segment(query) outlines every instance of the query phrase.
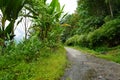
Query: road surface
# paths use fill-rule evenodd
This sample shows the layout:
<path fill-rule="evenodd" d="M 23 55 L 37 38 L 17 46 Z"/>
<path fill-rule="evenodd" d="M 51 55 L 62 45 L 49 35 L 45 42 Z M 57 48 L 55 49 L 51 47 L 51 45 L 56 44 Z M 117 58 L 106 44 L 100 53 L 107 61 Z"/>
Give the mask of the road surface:
<path fill-rule="evenodd" d="M 97 58 L 93 56 L 87 54 L 83 54 L 83 53 L 77 50 L 71 48 L 65 47 L 65 48 L 67 52 L 67 56 L 70 64 L 68 68 L 66 70 L 64 76 L 60 79 L 63 80 L 120 80 L 120 64 L 113 62 L 108 61 L 103 59 Z"/>

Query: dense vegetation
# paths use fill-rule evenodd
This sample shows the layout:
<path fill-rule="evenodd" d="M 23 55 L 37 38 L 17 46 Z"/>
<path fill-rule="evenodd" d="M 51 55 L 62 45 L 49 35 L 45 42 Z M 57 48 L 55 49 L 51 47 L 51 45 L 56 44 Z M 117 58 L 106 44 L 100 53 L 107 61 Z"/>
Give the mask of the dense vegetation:
<path fill-rule="evenodd" d="M 61 36 L 62 42 L 66 44 L 67 45 L 71 46 L 76 46 L 85 47 L 96 51 L 102 53 L 109 54 L 108 50 L 112 48 L 115 49 L 114 47 L 119 46 L 120 44 L 120 10 L 120 1 L 118 0 L 113 0 L 115 1 L 109 0 L 78 0 L 78 6 L 76 12 L 67 16 L 66 17 L 63 21 L 63 23 L 66 23 L 70 25 L 68 27 L 67 25 L 63 32 Z M 115 54 L 113 50 L 113 56 L 117 54 L 116 58 L 120 57 L 120 53 L 119 52 L 115 52 Z M 119 62 L 120 60 L 118 61 L 115 62 Z M 120 47 L 116 48 L 119 49 L 119 48 Z"/>
<path fill-rule="evenodd" d="M 31 39 L 29 40 L 31 41 L 25 41 L 16 45 L 11 45 L 6 47 L 3 54 L 1 54 L 0 59 L 0 80 L 54 80 L 58 79 L 63 75 L 65 66 L 66 66 L 66 59 L 65 52 L 66 52 L 62 46 L 59 46 L 55 48 L 51 48 L 46 46 L 40 46 L 43 44 L 40 41 L 35 38 Z"/>
<path fill-rule="evenodd" d="M 58 0 L 52 0 L 51 3 L 47 3 L 46 0 L 0 0 L 0 10 L 2 14 L 0 16 L 0 80 L 59 80 L 59 79 L 63 73 L 64 69 L 66 65 L 66 58 L 65 51 L 61 42 L 62 42 L 67 45 L 72 46 L 78 46 L 84 51 L 91 53 L 96 56 L 100 57 L 120 63 L 120 8 L 120 0 L 113 0 L 115 1 L 109 0 L 78 0 L 78 5 L 76 10 L 74 14 L 65 15 L 61 16 L 63 12 L 64 6 L 62 8 Z M 18 25 L 26 18 L 30 19 L 32 23 L 28 29 L 26 25 L 27 20 L 26 22 L 25 20 L 25 26 L 21 26 L 25 28 L 25 38 L 17 44 L 14 39 L 15 35 L 15 30 Z"/>
<path fill-rule="evenodd" d="M 64 69 L 66 65 L 66 56 L 65 54 L 66 52 L 60 42 L 60 34 L 62 30 L 62 28 L 60 28 L 60 18 L 63 11 L 64 5 L 62 8 L 58 0 L 52 0 L 51 3 L 46 3 L 46 0 L 0 0 L 0 8 L 2 15 L 1 13 L 0 24 L 0 80 L 57 80 L 63 75 Z M 21 27 L 25 27 L 25 38 L 17 44 L 14 39 L 15 34 L 14 34 L 16 27 L 15 25 L 17 25 L 25 19 L 25 18 L 29 18 L 30 19 L 32 23 L 28 30 L 26 27 L 26 25 Z M 5 24 L 9 21 L 8 25 Z"/>

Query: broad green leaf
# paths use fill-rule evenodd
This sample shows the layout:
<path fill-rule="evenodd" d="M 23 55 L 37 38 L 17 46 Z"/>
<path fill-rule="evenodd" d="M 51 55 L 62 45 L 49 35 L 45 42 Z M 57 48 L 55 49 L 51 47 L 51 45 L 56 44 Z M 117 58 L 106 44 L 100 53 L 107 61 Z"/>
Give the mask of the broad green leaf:
<path fill-rule="evenodd" d="M 12 23 L 11 21 L 7 27 L 6 26 L 5 32 L 4 30 L 5 35 L 10 34 L 12 33 L 14 26 L 14 22 L 16 21 L 12 21 Z"/>

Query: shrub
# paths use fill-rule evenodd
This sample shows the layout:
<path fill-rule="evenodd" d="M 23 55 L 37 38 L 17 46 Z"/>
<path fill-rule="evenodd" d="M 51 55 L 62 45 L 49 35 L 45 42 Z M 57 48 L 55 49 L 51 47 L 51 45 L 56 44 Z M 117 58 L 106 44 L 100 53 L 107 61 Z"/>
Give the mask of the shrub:
<path fill-rule="evenodd" d="M 80 35 L 76 35 L 68 39 L 66 42 L 67 45 L 75 45 L 84 46 L 88 46 L 88 42 L 86 38 L 87 34 L 82 35 L 84 34 Z"/>
<path fill-rule="evenodd" d="M 120 33 L 119 29 L 120 31 L 120 19 L 114 19 L 116 20 L 112 20 L 106 23 L 101 27 L 93 32 L 90 32 L 87 38 L 88 41 L 89 39 L 90 44 L 89 42 L 89 46 L 93 46 L 92 47 L 103 45 L 112 46 L 118 45 L 120 43 L 119 39 L 120 40 L 119 36 L 120 37 L 119 35 Z"/>
<path fill-rule="evenodd" d="M 108 22 L 108 21 L 112 20 L 111 16 L 109 15 L 104 18 L 104 22 Z"/>
<path fill-rule="evenodd" d="M 77 45 L 80 37 L 79 35 L 74 35 L 74 36 L 68 39 L 65 44 L 70 46 L 73 45 Z"/>
<path fill-rule="evenodd" d="M 120 32 L 120 19 L 115 19 L 107 22 L 101 27 L 92 32 L 91 32 L 87 35 L 88 34 L 76 35 L 68 39 L 66 42 L 67 45 L 78 45 L 87 47 L 94 48 L 98 46 L 102 46 L 100 45 L 105 46 L 106 46 L 110 47 L 115 46 L 119 44 L 120 44 L 120 34 L 119 36 Z"/>
<path fill-rule="evenodd" d="M 78 41 L 80 46 L 87 47 L 88 45 L 87 34 L 82 34 L 81 36 L 80 34 L 79 40 L 80 41 Z"/>

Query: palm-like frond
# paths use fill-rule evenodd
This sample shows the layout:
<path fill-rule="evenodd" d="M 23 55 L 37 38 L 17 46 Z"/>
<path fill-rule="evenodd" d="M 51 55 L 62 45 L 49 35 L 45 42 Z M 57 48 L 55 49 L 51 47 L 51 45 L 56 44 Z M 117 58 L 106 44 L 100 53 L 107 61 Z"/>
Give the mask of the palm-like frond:
<path fill-rule="evenodd" d="M 0 3 L 0 9 L 3 15 L 2 18 L 2 29 L 0 31 L 0 36 L 1 36 L 5 39 L 6 36 L 7 38 L 7 35 L 12 35 L 10 34 L 15 35 L 12 33 L 14 33 L 13 29 L 14 31 L 14 25 L 15 21 L 18 17 L 19 13 L 23 7 L 25 3 L 25 0 L 0 0 L 1 5 Z M 10 21 L 9 25 L 5 27 L 5 23 L 7 19 L 8 20 Z"/>

